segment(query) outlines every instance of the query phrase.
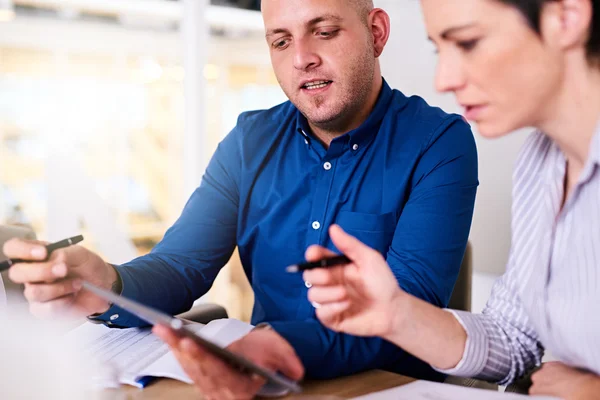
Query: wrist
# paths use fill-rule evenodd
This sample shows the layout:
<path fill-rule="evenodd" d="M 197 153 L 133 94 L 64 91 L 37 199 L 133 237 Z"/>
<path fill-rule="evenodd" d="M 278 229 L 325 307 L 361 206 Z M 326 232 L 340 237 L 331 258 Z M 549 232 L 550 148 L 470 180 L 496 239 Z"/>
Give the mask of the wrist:
<path fill-rule="evenodd" d="M 390 302 L 390 307 L 388 313 L 389 319 L 389 323 L 381 336 L 387 340 L 391 340 L 391 338 L 396 337 L 404 330 L 406 320 L 408 316 L 411 302 L 411 296 L 399 288 Z"/>
<path fill-rule="evenodd" d="M 122 291 L 122 282 L 120 276 L 117 271 L 115 266 L 111 264 L 106 263 L 107 272 L 107 276 L 105 281 L 104 288 L 110 290 L 115 293 L 120 295 Z"/>
<path fill-rule="evenodd" d="M 103 288 L 111 291 L 116 294 L 121 295 L 122 291 L 122 281 L 120 276 L 117 271 L 115 266 L 111 264 L 105 263 L 106 272 L 106 276 L 102 285 Z M 112 303 L 107 302 L 105 306 L 98 310 L 93 314 L 87 317 L 91 318 L 97 317 L 105 313 L 112 307 Z"/>

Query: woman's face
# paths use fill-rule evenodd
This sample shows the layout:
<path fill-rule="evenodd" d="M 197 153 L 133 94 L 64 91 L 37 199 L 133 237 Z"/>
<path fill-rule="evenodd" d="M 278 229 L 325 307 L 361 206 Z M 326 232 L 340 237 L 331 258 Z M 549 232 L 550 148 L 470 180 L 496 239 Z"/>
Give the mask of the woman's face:
<path fill-rule="evenodd" d="M 560 51 L 547 43 L 532 29 L 519 11 L 496 0 L 421 0 L 427 32 L 439 53 L 435 84 L 439 92 L 453 92 L 457 100 L 464 109 L 466 118 L 477 123 L 480 133 L 487 137 L 498 137 L 522 127 L 538 126 L 550 109 L 549 105 L 559 89 L 563 72 L 563 60 Z"/>

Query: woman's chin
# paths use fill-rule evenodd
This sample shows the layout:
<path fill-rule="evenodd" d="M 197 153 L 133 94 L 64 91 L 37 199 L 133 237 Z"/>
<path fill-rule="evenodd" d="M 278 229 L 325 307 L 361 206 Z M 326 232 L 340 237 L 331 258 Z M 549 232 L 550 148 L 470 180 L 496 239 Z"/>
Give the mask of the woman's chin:
<path fill-rule="evenodd" d="M 482 136 L 486 138 L 492 139 L 502 137 L 520 128 L 517 127 L 511 128 L 505 124 L 497 123 L 487 120 L 481 120 L 477 121 L 471 121 L 476 125 L 478 133 Z"/>

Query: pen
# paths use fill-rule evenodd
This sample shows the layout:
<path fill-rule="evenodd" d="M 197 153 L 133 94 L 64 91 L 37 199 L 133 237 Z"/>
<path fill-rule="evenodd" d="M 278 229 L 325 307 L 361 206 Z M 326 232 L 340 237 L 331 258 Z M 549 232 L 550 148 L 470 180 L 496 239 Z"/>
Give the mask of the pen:
<path fill-rule="evenodd" d="M 83 235 L 79 235 L 77 236 L 62 240 L 58 242 L 50 244 L 46 246 L 47 254 L 47 258 L 41 262 L 47 261 L 49 259 L 52 252 L 58 249 L 65 248 L 83 241 Z M 13 259 L 9 259 L 0 263 L 0 272 L 9 269 L 13 265 L 19 263 L 23 263 L 40 262 L 40 260 L 33 260 Z"/>
<path fill-rule="evenodd" d="M 294 273 L 317 268 L 324 268 L 344 264 L 348 264 L 352 262 L 348 257 L 343 255 L 326 258 L 318 261 L 302 263 L 295 265 L 288 266 L 285 270 L 289 273 Z"/>

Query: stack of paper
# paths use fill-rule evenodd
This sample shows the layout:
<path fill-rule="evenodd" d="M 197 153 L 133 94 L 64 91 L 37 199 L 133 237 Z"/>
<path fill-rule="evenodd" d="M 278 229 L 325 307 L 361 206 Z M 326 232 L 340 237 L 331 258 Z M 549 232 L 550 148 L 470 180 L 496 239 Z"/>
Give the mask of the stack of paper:
<path fill-rule="evenodd" d="M 162 342 L 159 338 L 152 334 L 150 329 L 111 329 L 103 325 L 88 322 L 69 333 L 69 338 L 78 343 L 83 351 L 94 360 L 112 369 L 117 376 L 120 383 L 143 388 L 145 377 L 165 377 L 191 383 L 189 377 L 185 374 L 167 345 Z M 196 333 L 224 347 L 248 333 L 254 326 L 233 319 L 212 320 L 208 325 L 196 324 L 191 325 Z M 106 382 L 105 386 L 111 386 L 111 382 Z"/>

